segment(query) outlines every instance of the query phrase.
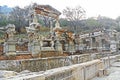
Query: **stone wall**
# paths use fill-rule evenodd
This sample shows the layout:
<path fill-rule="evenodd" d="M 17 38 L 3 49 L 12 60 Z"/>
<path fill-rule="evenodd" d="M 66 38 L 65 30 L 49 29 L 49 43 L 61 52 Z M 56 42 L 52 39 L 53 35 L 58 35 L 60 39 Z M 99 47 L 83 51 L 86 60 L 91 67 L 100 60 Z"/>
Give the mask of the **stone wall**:
<path fill-rule="evenodd" d="M 19 72 L 24 70 L 37 71 L 43 71 L 51 69 L 60 67 L 67 66 L 74 64 L 85 62 L 90 60 L 90 55 L 86 54 L 82 55 L 76 56 L 74 56 L 60 57 L 42 58 L 26 59 L 20 60 L 1 60 L 0 63 L 0 70 L 8 70 L 15 71 Z"/>
<path fill-rule="evenodd" d="M 116 62 L 116 56 L 111 56 L 109 57 L 105 57 L 103 58 L 90 61 L 79 64 L 75 64 L 70 66 L 66 66 L 58 68 L 47 70 L 42 73 L 38 72 L 34 73 L 35 72 L 24 74 L 18 75 L 13 77 L 5 78 L 8 80 L 89 80 L 99 75 L 99 70 L 100 70 L 104 69 L 103 70 L 111 66 L 109 65 L 112 64 L 115 60 Z"/>
<path fill-rule="evenodd" d="M 87 80 L 92 78 L 97 75 L 97 74 L 99 70 L 99 68 L 98 68 L 100 64 L 100 60 L 96 60 L 94 61 L 87 62 L 80 64 L 78 64 L 66 67 L 61 67 L 63 68 L 53 70 L 49 70 L 44 73 L 45 77 L 45 80 Z M 91 72 L 92 70 L 92 74 Z"/>
<path fill-rule="evenodd" d="M 82 55 L 73 55 L 65 57 L 59 57 L 39 58 L 20 60 L 1 60 L 0 63 L 0 70 L 9 70 L 19 72 L 24 70 L 35 71 L 45 71 L 51 69 L 60 67 L 67 66 L 75 64 L 77 64 L 89 61 L 91 60 L 101 58 L 97 56 L 100 56 L 100 54 L 96 54 L 95 56 L 91 56 L 90 54 L 84 54 Z"/>
<path fill-rule="evenodd" d="M 34 73 L 19 74 L 19 75 L 12 77 L 14 76 L 6 78 L 8 80 L 87 80 L 92 78 L 97 75 L 97 74 L 99 70 L 99 67 L 98 69 L 100 62 L 100 60 L 93 60 L 95 61 L 86 62 L 81 64 L 77 64 L 69 66 L 62 67 L 60 68 L 56 68 L 54 69 L 48 70 L 41 74 L 39 72 L 37 73 L 32 72 Z M 92 70 L 92 75 L 91 73 Z"/>
<path fill-rule="evenodd" d="M 110 67 L 112 63 L 116 61 L 117 59 L 117 56 L 119 56 L 120 56 L 120 55 L 119 55 L 115 56 L 110 56 L 102 58 L 101 59 L 101 60 L 103 64 L 103 69 L 106 69 Z"/>

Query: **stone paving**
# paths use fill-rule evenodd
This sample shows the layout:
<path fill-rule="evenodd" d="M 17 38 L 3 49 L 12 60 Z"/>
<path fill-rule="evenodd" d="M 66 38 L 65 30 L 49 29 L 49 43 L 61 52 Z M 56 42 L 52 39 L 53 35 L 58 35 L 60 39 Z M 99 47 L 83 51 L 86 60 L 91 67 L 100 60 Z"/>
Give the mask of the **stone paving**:
<path fill-rule="evenodd" d="M 110 68 L 106 71 L 110 74 L 105 76 L 99 77 L 97 77 L 91 80 L 120 80 L 120 61 L 119 61 L 114 63 L 110 66 L 112 67 Z"/>

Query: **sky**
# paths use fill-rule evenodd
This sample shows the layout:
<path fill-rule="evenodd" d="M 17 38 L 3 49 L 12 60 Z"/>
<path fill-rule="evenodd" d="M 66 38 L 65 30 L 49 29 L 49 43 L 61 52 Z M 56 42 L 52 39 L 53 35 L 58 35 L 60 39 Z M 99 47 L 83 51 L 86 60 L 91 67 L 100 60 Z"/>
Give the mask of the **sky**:
<path fill-rule="evenodd" d="M 61 12 L 67 7 L 69 7 L 73 8 L 77 6 L 81 6 L 86 12 L 86 16 L 87 18 L 90 17 L 96 17 L 100 15 L 100 16 L 104 16 L 115 19 L 119 16 L 120 16 L 120 0 L 0 0 L 0 6 L 6 5 L 10 7 L 13 7 L 18 6 L 22 8 L 30 4 L 35 2 L 35 3 L 39 4 L 50 5 Z"/>

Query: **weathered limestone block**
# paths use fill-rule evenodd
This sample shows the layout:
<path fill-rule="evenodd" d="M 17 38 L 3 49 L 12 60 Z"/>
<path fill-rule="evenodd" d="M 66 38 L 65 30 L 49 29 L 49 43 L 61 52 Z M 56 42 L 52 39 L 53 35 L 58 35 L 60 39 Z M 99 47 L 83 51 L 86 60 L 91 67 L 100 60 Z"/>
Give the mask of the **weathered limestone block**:
<path fill-rule="evenodd" d="M 105 71 L 104 69 L 104 75 L 107 76 L 110 74 L 110 71 L 106 69 Z"/>
<path fill-rule="evenodd" d="M 9 57 L 14 58 L 16 56 L 16 52 L 7 52 L 6 54 L 7 58 L 11 58 Z"/>
<path fill-rule="evenodd" d="M 76 64 L 78 63 L 78 57 L 74 57 L 73 63 Z"/>
<path fill-rule="evenodd" d="M 84 68 L 82 66 L 76 67 L 78 66 L 74 67 L 72 71 L 74 72 L 72 72 L 73 76 L 71 77 L 74 77 L 74 80 L 84 80 Z"/>
<path fill-rule="evenodd" d="M 55 48 L 57 52 L 58 50 L 59 54 L 63 54 L 62 44 L 61 44 L 59 40 L 58 39 L 55 45 L 56 45 L 56 48 Z"/>
<path fill-rule="evenodd" d="M 99 70 L 100 69 L 104 69 L 104 66 L 103 61 L 100 61 L 98 65 Z"/>
<path fill-rule="evenodd" d="M 43 76 L 36 76 L 34 77 L 33 77 L 25 79 L 26 80 L 45 80 L 45 77 Z M 23 80 L 24 80 L 24 79 L 23 78 Z"/>
<path fill-rule="evenodd" d="M 13 70 L 14 69 L 15 71 L 18 65 L 18 61 L 11 60 L 7 60 L 5 61 L 0 61 L 0 69 L 7 70 Z"/>
<path fill-rule="evenodd" d="M 5 50 L 5 52 L 6 54 L 4 55 L 9 56 L 15 56 L 16 55 L 16 51 L 15 42 L 11 42 L 11 43 L 6 42 L 4 46 Z"/>
<path fill-rule="evenodd" d="M 12 77 L 4 78 L 2 79 L 5 80 L 45 80 L 45 77 L 42 73 L 44 72 L 29 72 L 31 73 L 27 72 L 29 73 L 24 72 L 26 73 L 20 73 L 17 75 Z"/>
<path fill-rule="evenodd" d="M 96 54 L 91 54 L 91 60 L 97 59 L 96 56 Z"/>
<path fill-rule="evenodd" d="M 100 69 L 98 75 L 100 77 L 106 76 L 110 74 L 110 72 L 109 71 L 104 69 Z"/>
<path fill-rule="evenodd" d="M 0 70 L 0 78 L 5 78 L 17 75 L 19 73 L 12 71 Z"/>
<path fill-rule="evenodd" d="M 79 58 L 79 63 L 82 63 L 84 58 L 81 56 Z"/>
<path fill-rule="evenodd" d="M 28 70 L 24 70 L 19 73 L 20 74 L 26 74 L 32 72 Z"/>
<path fill-rule="evenodd" d="M 85 62 L 89 61 L 89 55 L 83 55 L 83 59 L 84 57 L 83 62 Z"/>
<path fill-rule="evenodd" d="M 116 58 L 116 60 L 120 60 L 120 55 L 117 55 Z"/>
<path fill-rule="evenodd" d="M 54 48 L 52 47 L 41 47 L 41 50 L 44 51 L 54 51 Z"/>
<path fill-rule="evenodd" d="M 72 69 L 68 68 L 62 68 L 60 69 L 55 69 L 49 70 L 44 73 L 45 75 L 45 80 L 63 80 L 61 79 L 70 80 L 75 80 L 71 78 L 74 78 L 72 77 L 67 77 L 72 75 Z"/>
<path fill-rule="evenodd" d="M 94 59 L 100 59 L 102 56 L 102 54 L 96 54 L 96 58 Z"/>
<path fill-rule="evenodd" d="M 41 48 L 40 44 L 36 42 L 37 43 L 33 42 L 35 43 L 31 43 L 34 45 L 31 45 L 31 50 L 33 58 L 34 57 L 38 57 L 39 56 L 41 52 Z"/>

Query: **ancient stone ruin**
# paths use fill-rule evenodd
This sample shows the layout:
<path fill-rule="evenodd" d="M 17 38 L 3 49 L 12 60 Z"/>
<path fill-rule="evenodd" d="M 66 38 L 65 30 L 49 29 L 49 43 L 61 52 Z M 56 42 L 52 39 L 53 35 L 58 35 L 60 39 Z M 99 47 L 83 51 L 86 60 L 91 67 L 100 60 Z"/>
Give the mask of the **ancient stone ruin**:
<path fill-rule="evenodd" d="M 67 30 L 63 29 L 60 26 L 59 21 L 59 17 L 61 13 L 52 7 L 48 5 L 34 5 L 30 12 L 32 12 L 28 15 L 30 15 L 29 23 L 29 27 L 26 27 L 27 34 L 27 38 L 16 38 L 15 32 L 15 25 L 11 24 L 7 25 L 5 28 L 5 40 L 1 46 L 1 54 L 4 56 L 8 56 L 4 58 L 6 59 L 10 56 L 12 56 L 12 58 L 10 57 L 12 59 L 17 59 L 18 56 L 21 56 L 23 58 L 27 58 L 28 55 L 30 57 L 28 58 L 37 57 L 44 57 L 59 56 L 63 56 L 67 55 L 72 54 L 75 52 L 75 42 L 74 44 L 75 37 L 74 33 L 71 32 Z M 40 15 L 48 17 L 54 19 L 55 23 L 55 27 L 54 27 L 51 25 L 48 37 L 46 37 L 39 33 L 39 28 L 42 27 L 38 22 L 37 17 L 37 15 Z M 3 57 L 2 59 L 4 59 Z"/>

